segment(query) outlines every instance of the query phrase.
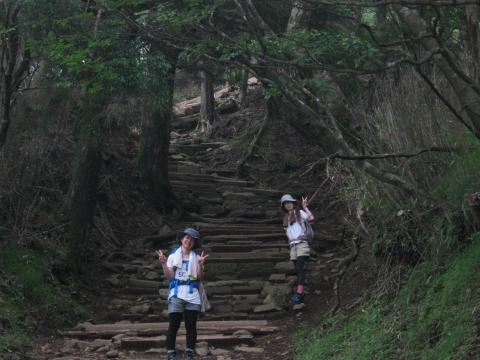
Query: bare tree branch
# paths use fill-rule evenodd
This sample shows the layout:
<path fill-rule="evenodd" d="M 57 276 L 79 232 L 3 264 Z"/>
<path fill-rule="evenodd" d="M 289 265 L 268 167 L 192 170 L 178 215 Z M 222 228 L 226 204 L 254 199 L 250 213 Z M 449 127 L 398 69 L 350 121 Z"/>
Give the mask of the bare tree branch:
<path fill-rule="evenodd" d="M 432 152 L 447 152 L 449 153 L 459 151 L 455 148 L 432 147 L 427 149 L 423 149 L 412 153 L 391 153 L 379 154 L 365 155 L 349 156 L 351 155 L 334 154 L 327 157 L 330 159 L 355 160 L 374 160 L 396 158 L 410 158 L 418 156 L 425 153 Z"/>

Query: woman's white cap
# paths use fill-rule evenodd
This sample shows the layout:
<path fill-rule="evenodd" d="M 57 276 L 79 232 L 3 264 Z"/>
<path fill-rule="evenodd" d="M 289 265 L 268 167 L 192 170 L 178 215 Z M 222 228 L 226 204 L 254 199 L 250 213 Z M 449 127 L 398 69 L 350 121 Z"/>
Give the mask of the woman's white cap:
<path fill-rule="evenodd" d="M 288 194 L 286 194 L 282 196 L 280 202 L 281 200 L 281 205 L 283 205 L 283 203 L 288 202 L 294 202 L 298 201 L 296 199 L 291 196 L 293 195 Z"/>

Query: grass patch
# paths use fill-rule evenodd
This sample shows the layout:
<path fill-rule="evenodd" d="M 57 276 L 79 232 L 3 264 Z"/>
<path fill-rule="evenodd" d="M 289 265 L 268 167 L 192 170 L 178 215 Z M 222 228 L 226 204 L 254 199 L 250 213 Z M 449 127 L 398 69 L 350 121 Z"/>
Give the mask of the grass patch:
<path fill-rule="evenodd" d="M 88 315 L 88 311 L 76 300 L 72 299 L 73 287 L 60 286 L 49 271 L 50 267 L 46 257 L 30 250 L 9 245 L 3 245 L 0 250 L 0 358 L 2 353 L 9 351 L 20 351 L 28 345 L 30 336 L 33 331 L 42 330 L 64 326 Z"/>
<path fill-rule="evenodd" d="M 338 316 L 326 320 L 324 327 L 330 330 L 322 331 L 313 329 L 305 341 L 305 329 L 294 337 L 297 360 L 333 359 L 470 359 L 480 355 L 471 353 L 478 329 L 476 325 L 475 313 L 480 300 L 480 235 L 477 235 L 469 246 L 454 257 L 445 258 L 441 261 L 426 261 L 413 269 L 409 279 L 400 292 L 398 298 L 391 300 L 373 300 L 357 314 L 349 318 Z"/>

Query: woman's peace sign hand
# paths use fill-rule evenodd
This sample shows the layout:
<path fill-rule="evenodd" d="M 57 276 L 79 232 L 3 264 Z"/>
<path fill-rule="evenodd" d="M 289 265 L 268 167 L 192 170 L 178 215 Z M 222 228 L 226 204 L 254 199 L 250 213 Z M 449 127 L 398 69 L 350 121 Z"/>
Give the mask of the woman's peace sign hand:
<path fill-rule="evenodd" d="M 160 263 L 165 264 L 167 262 L 167 258 L 163 253 L 161 250 L 156 250 L 155 252 L 158 256 Z"/>
<path fill-rule="evenodd" d="M 308 202 L 308 197 L 302 197 L 302 207 L 305 208 L 308 206 L 309 200 Z"/>
<path fill-rule="evenodd" d="M 200 265 L 204 265 L 206 258 L 210 255 L 205 255 L 203 250 L 201 254 L 199 257 L 199 263 Z"/>

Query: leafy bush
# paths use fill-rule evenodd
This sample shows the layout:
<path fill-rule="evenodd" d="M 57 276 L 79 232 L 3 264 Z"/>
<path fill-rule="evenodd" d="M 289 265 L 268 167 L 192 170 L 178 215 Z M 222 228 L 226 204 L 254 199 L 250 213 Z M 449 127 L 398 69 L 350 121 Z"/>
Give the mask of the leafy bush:
<path fill-rule="evenodd" d="M 304 330 L 295 337 L 296 360 L 323 359 L 466 359 L 477 358 L 478 354 L 473 353 L 473 347 L 477 332 L 478 312 L 478 305 L 480 301 L 480 235 L 477 235 L 472 243 L 455 257 L 449 256 L 424 262 L 412 270 L 408 281 L 400 292 L 398 298 L 390 301 L 375 298 L 357 314 L 350 318 L 340 315 L 327 319 L 324 325 L 331 331 Z M 305 335 L 309 331 L 310 335 L 306 342 Z"/>
<path fill-rule="evenodd" d="M 23 347 L 28 341 L 28 334 L 32 331 L 40 328 L 44 329 L 61 327 L 87 315 L 87 310 L 69 296 L 74 288 L 60 288 L 49 270 L 49 264 L 45 256 L 27 249 L 5 244 L 0 250 L 0 271 L 1 275 L 0 286 L 0 321 L 2 325 L 0 332 L 4 332 L 0 338 L 0 354 L 5 351 Z"/>

